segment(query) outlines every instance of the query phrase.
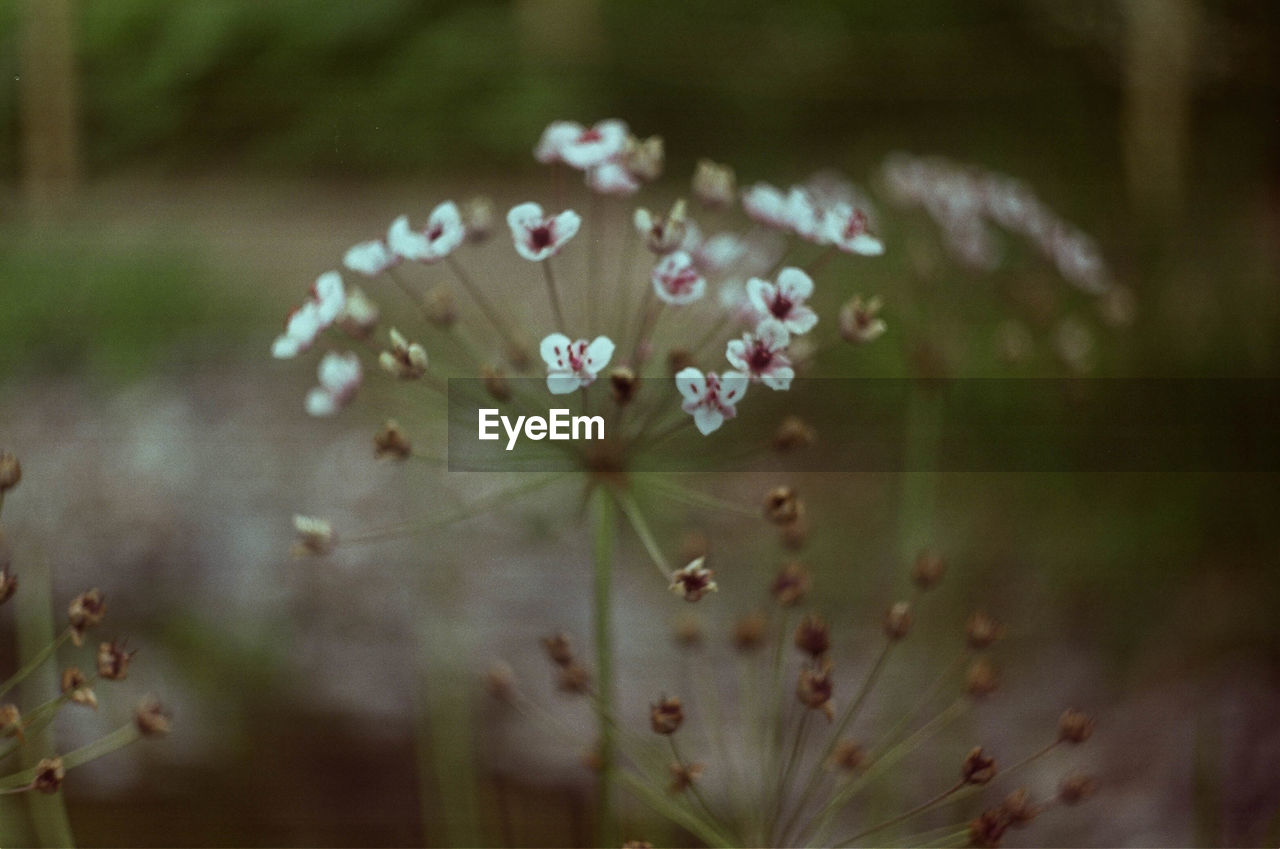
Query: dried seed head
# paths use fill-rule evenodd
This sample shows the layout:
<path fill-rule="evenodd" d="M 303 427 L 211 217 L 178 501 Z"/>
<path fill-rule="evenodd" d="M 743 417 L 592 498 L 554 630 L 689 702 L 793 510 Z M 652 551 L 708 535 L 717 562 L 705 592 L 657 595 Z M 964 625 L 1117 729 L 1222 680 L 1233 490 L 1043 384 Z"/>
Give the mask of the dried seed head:
<path fill-rule="evenodd" d="M 613 369 L 610 373 L 609 378 L 611 394 L 615 402 L 620 406 L 625 406 L 631 402 L 639 385 L 638 379 L 634 371 L 630 367 L 620 366 Z"/>
<path fill-rule="evenodd" d="M 331 553 L 336 543 L 336 536 L 329 521 L 321 518 L 294 515 L 293 522 L 297 538 L 291 547 L 292 557 L 321 556 Z"/>
<path fill-rule="evenodd" d="M 674 252 L 684 243 L 688 229 L 688 221 L 683 200 L 676 200 L 666 218 L 654 214 L 644 208 L 637 209 L 633 217 L 633 223 L 639 235 L 645 239 L 646 245 L 651 252 L 660 256 Z"/>
<path fill-rule="evenodd" d="M 966 692 L 976 698 L 984 698 L 994 692 L 998 686 L 998 675 L 993 665 L 984 658 L 979 657 L 970 664 L 966 674 Z"/>
<path fill-rule="evenodd" d="M 995 849 L 1001 845 L 1001 840 L 1008 825 L 999 809 L 992 809 L 984 812 L 969 824 L 969 845 L 986 849 Z"/>
<path fill-rule="evenodd" d="M 672 777 L 668 790 L 673 794 L 679 794 L 690 788 L 700 777 L 704 770 L 704 765 L 700 763 L 681 764 L 677 762 L 670 765 L 670 770 Z"/>
<path fill-rule="evenodd" d="M 669 373 L 673 376 L 683 370 L 695 365 L 695 361 L 691 352 L 684 348 L 673 348 L 668 352 L 667 359 L 667 365 Z"/>
<path fill-rule="evenodd" d="M 975 611 L 968 619 L 966 625 L 966 639 L 969 647 L 975 650 L 981 650 L 987 648 L 1003 637 L 1005 633 L 1005 626 L 981 611 Z"/>
<path fill-rule="evenodd" d="M 574 663 L 576 658 L 569 636 L 563 632 L 558 632 L 542 639 L 543 645 L 553 663 L 561 668 L 566 667 Z"/>
<path fill-rule="evenodd" d="M 388 419 L 374 436 L 374 449 L 375 459 L 389 456 L 397 460 L 405 460 L 411 456 L 412 450 L 412 445 L 405 432 L 394 419 Z"/>
<path fill-rule="evenodd" d="M 803 510 L 803 505 L 795 490 L 789 486 L 779 486 L 769 491 L 766 495 L 764 502 L 764 515 L 770 522 L 780 525 L 786 525 L 798 520 Z"/>
<path fill-rule="evenodd" d="M 694 649 L 701 645 L 703 638 L 703 633 L 701 624 L 697 617 L 692 615 L 684 615 L 679 618 L 675 626 L 674 635 L 677 646 L 686 649 Z"/>
<path fill-rule="evenodd" d="M 888 639 L 894 641 L 904 639 L 908 634 L 912 624 L 912 617 L 909 604 L 903 600 L 892 605 L 886 614 L 884 622 L 884 631 Z"/>
<path fill-rule="evenodd" d="M 776 602 L 781 606 L 786 607 L 794 606 L 804 600 L 812 586 L 809 571 L 805 565 L 799 561 L 787 561 L 771 585 L 771 593 Z"/>
<path fill-rule="evenodd" d="M 733 204 L 736 198 L 736 176 L 732 167 L 716 163 L 708 159 L 701 159 L 697 164 L 692 181 L 692 191 L 695 198 L 704 205 L 713 208 L 722 208 Z"/>
<path fill-rule="evenodd" d="M 16 594 L 18 586 L 18 578 L 9 571 L 6 563 L 0 570 L 0 605 L 6 602 Z M 3 549 L 4 543 L 0 539 L 0 549 Z M 5 556 L 0 553 L 0 557 Z"/>
<path fill-rule="evenodd" d="M 759 612 L 753 612 L 737 620 L 734 626 L 733 635 L 733 644 L 736 649 L 743 652 L 748 652 L 760 648 L 763 644 L 767 622 L 765 616 Z"/>
<path fill-rule="evenodd" d="M 135 652 L 125 651 L 123 641 L 101 642 L 97 654 L 97 668 L 99 677 L 108 680 L 122 680 L 126 678 L 130 661 Z"/>
<path fill-rule="evenodd" d="M 878 317 L 882 305 L 880 297 L 873 297 L 864 302 L 860 296 L 855 296 L 842 306 L 839 316 L 839 331 L 842 338 L 852 344 L 864 344 L 873 341 L 884 333 L 887 329 L 884 321 Z"/>
<path fill-rule="evenodd" d="M 1062 714 L 1059 723 L 1059 741 L 1074 744 L 1079 744 L 1088 740 L 1094 731 L 1094 721 L 1090 716 L 1078 710 L 1069 709 Z"/>
<path fill-rule="evenodd" d="M 510 384 L 501 370 L 492 366 L 486 365 L 481 368 L 481 374 L 485 389 L 491 397 L 501 403 L 505 403 L 511 400 L 512 394 Z"/>
<path fill-rule="evenodd" d="M 494 661 L 485 672 L 484 683 L 486 692 L 493 698 L 501 702 L 511 704 L 515 698 L 515 677 L 514 672 L 510 665 L 502 661 Z"/>
<path fill-rule="evenodd" d="M 135 725 L 144 737 L 155 737 L 167 735 L 171 729 L 171 716 L 154 696 L 148 696 L 139 705 L 135 711 Z"/>
<path fill-rule="evenodd" d="M 76 597 L 69 606 L 68 611 L 69 624 L 72 630 L 72 639 L 77 646 L 81 645 L 84 632 L 100 623 L 105 612 L 105 600 L 103 595 L 98 589 L 93 588 Z"/>
<path fill-rule="evenodd" d="M 832 700 L 834 685 L 831 677 L 829 664 L 825 664 L 819 668 L 807 665 L 802 667 L 797 684 L 796 694 L 799 701 L 808 708 L 821 711 L 829 721 L 834 718 L 834 707 Z"/>
<path fill-rule="evenodd" d="M 672 573 L 670 587 L 671 591 L 683 597 L 686 601 L 697 602 L 707 593 L 717 591 L 718 587 L 713 578 L 713 571 L 703 566 L 705 557 L 698 557 L 682 568 Z"/>
<path fill-rule="evenodd" d="M 802 419 L 794 415 L 788 415 L 783 419 L 774 435 L 773 446 L 776 451 L 784 453 L 811 446 L 816 441 L 816 431 Z"/>
<path fill-rule="evenodd" d="M 437 328 L 448 329 L 457 321 L 458 317 L 456 302 L 450 289 L 443 285 L 437 285 L 428 290 L 423 297 L 423 310 L 429 322 Z"/>
<path fill-rule="evenodd" d="M 1093 795 L 1096 790 L 1096 783 L 1092 777 L 1080 774 L 1075 774 L 1064 778 L 1058 788 L 1058 798 L 1063 804 L 1072 805 L 1078 804 Z"/>
<path fill-rule="evenodd" d="M 675 733 L 680 727 L 684 719 L 682 705 L 679 699 L 675 697 L 663 697 L 659 702 L 650 706 L 650 715 L 651 727 L 654 732 L 661 735 L 670 735 Z"/>
<path fill-rule="evenodd" d="M 633 176 L 642 181 L 651 182 L 661 176 L 665 159 L 663 138 L 655 135 L 642 140 L 630 135 L 623 155 L 626 169 Z"/>
<path fill-rule="evenodd" d="M 495 219 L 493 202 L 486 196 L 475 196 L 465 202 L 462 207 L 462 215 L 466 233 L 466 240 L 473 244 L 480 244 L 487 240 L 493 233 Z"/>
<path fill-rule="evenodd" d="M 837 742 L 827 763 L 828 770 L 850 773 L 856 770 L 865 762 L 866 752 L 863 746 L 851 739 L 843 738 Z"/>
<path fill-rule="evenodd" d="M 802 510 L 801 515 L 794 521 L 779 528 L 779 539 L 782 545 L 788 550 L 797 551 L 801 550 L 808 541 L 809 531 L 809 523 Z"/>
<path fill-rule="evenodd" d="M 829 627 L 818 614 L 808 614 L 799 622 L 794 635 L 794 643 L 798 649 L 808 654 L 815 659 L 824 655 L 830 648 Z"/>
<path fill-rule="evenodd" d="M 16 487 L 21 480 L 22 475 L 21 466 L 16 456 L 8 451 L 2 451 L 0 455 L 0 494 Z"/>
<path fill-rule="evenodd" d="M 565 693 L 580 694 L 588 692 L 590 687 L 591 677 L 587 669 L 575 662 L 565 666 L 559 667 L 557 674 L 557 688 Z"/>
<path fill-rule="evenodd" d="M 66 667 L 61 674 L 61 692 L 71 701 L 77 704 L 96 709 L 97 705 L 96 695 L 88 683 L 87 679 L 78 667 Z"/>
<path fill-rule="evenodd" d="M 391 347 L 379 354 L 379 364 L 387 372 L 400 379 L 416 379 L 426 372 L 428 364 L 427 354 L 422 345 L 416 342 L 410 343 L 396 328 L 391 328 L 389 334 Z"/>
<path fill-rule="evenodd" d="M 996 763 L 994 759 L 984 754 L 982 747 L 974 747 L 968 754 L 962 764 L 961 773 L 964 784 L 983 785 L 991 781 L 997 773 Z"/>
<path fill-rule="evenodd" d="M 42 793 L 51 794 L 57 792 L 65 777 L 65 771 L 62 759 L 58 757 L 41 759 L 36 766 L 32 788 Z"/>
<path fill-rule="evenodd" d="M 1002 802 L 999 809 L 1006 822 L 1012 827 L 1022 827 L 1031 822 L 1040 813 L 1040 808 L 1031 802 L 1028 792 L 1024 787 L 1011 792 Z"/>
<path fill-rule="evenodd" d="M 5 704 L 0 707 L 0 737 L 22 737 L 22 719 L 20 709 L 14 704 Z"/>
<path fill-rule="evenodd" d="M 945 573 L 945 563 L 940 556 L 930 550 L 923 550 L 918 555 L 912 569 L 911 577 L 914 584 L 920 589 L 924 591 L 930 590 L 940 582 Z"/>
<path fill-rule="evenodd" d="M 338 324 L 344 332 L 357 339 L 366 339 L 371 336 L 380 319 L 380 310 L 361 288 L 357 287 L 347 293 L 343 309 L 337 320 Z"/>

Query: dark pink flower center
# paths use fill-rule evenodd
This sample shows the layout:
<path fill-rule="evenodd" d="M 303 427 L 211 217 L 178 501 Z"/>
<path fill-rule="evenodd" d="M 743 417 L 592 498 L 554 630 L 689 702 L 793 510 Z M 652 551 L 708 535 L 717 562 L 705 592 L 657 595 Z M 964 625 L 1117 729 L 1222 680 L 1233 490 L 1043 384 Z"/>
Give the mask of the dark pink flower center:
<path fill-rule="evenodd" d="M 779 293 L 770 305 L 770 311 L 773 316 L 779 319 L 785 319 L 790 313 L 794 305 L 790 299 Z"/>
<path fill-rule="evenodd" d="M 867 224 L 866 215 L 860 210 L 854 210 L 845 226 L 843 233 L 843 239 L 851 239 L 865 232 Z"/>
<path fill-rule="evenodd" d="M 578 143 L 588 143 L 602 140 L 602 134 L 594 128 L 584 131 L 578 138 Z"/>
<path fill-rule="evenodd" d="M 542 250 L 552 245 L 554 241 L 551 227 L 544 224 L 533 228 L 529 233 L 529 239 L 532 246 L 535 250 Z"/>
<path fill-rule="evenodd" d="M 426 234 L 425 234 L 428 240 L 433 242 L 441 237 L 443 233 L 443 225 L 437 224 L 430 228 Z"/>
<path fill-rule="evenodd" d="M 749 353 L 747 360 L 750 370 L 755 373 L 761 373 L 769 369 L 774 358 L 774 352 L 770 349 L 762 342 L 756 341 L 753 345 Z"/>

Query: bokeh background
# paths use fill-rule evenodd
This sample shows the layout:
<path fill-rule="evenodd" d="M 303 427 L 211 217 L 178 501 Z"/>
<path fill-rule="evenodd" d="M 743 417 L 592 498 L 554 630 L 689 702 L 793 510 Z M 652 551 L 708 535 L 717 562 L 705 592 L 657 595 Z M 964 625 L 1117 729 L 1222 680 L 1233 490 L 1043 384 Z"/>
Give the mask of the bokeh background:
<path fill-rule="evenodd" d="M 11 0 L 0 11 L 0 444 L 21 456 L 26 478 L 3 506 L 16 561 L 45 557 L 55 572 L 55 600 L 100 585 L 111 600 L 109 628 L 142 649 L 124 693 L 58 728 L 68 742 L 88 740 L 127 713 L 131 692 L 160 691 L 175 709 L 175 734 L 78 771 L 65 788 L 75 831 L 84 845 L 442 845 L 448 812 L 413 735 L 421 657 L 477 672 L 497 656 L 544 685 L 536 638 L 556 628 L 588 634 L 586 540 L 573 499 L 503 507 L 448 531 L 392 540 L 320 561 L 289 561 L 290 515 L 315 512 L 355 528 L 433 511 L 497 485 L 371 464 L 367 442 L 376 409 L 317 423 L 301 411 L 311 369 L 269 360 L 269 340 L 312 279 L 402 211 L 421 216 L 441 199 L 487 192 L 503 203 L 551 193 L 529 151 L 548 121 L 616 116 L 666 139 L 668 177 L 659 196 L 675 197 L 700 156 L 734 164 L 743 181 L 797 182 L 826 167 L 869 185 L 891 151 L 935 154 L 1024 178 L 1055 211 L 1093 235 L 1137 303 L 1132 323 L 1112 328 L 1048 269 L 1019 270 L 1013 303 L 1047 353 L 1053 316 L 1084 314 L 1094 332 L 1095 377 L 1277 378 L 1280 351 L 1280 11 L 1267 0 L 922 0 L 912 3 L 542 0 L 516 2 Z M 953 564 L 933 639 L 978 604 L 1010 623 L 1004 694 L 969 731 L 1029 748 L 1067 702 L 1089 707 L 1101 723 L 1084 763 L 1106 780 L 1094 808 L 1039 824 L 1019 839 L 1042 845 L 1275 845 L 1280 836 L 1280 552 L 1275 468 L 1243 473 L 942 474 L 933 542 Z M 990 340 L 1009 310 L 1009 279 L 992 288 L 948 264 L 924 220 L 885 226 L 886 259 L 832 271 L 842 287 L 885 294 L 889 324 L 938 332 L 833 363 L 866 376 L 908 376 L 925 341 L 957 376 L 1064 375 L 1049 352 L 1018 371 L 1000 361 Z M 896 535 L 900 475 L 851 475 L 807 479 L 815 530 L 811 554 L 825 612 L 848 626 L 849 653 L 862 657 L 877 616 L 905 583 Z M 589 778 L 569 748 L 486 708 L 474 713 L 477 772 L 513 830 L 490 839 L 561 846 L 586 840 Z M 678 612 L 633 551 L 621 565 L 623 665 L 636 680 L 637 712 L 678 661 L 663 632 Z M 663 527 L 735 538 L 732 522 L 667 511 Z M 759 599 L 758 584 L 716 598 L 709 634 Z M 937 663 L 926 635 L 898 687 L 905 691 Z M 762 490 L 758 481 L 714 478 L 705 484 L 729 497 Z M 0 609 L 0 663 L 13 667 L 11 607 Z M 927 309 L 900 280 L 931 267 Z M 754 556 L 747 540 L 722 543 L 727 560 Z M 908 779 L 885 794 L 921 798 Z M 987 422 L 961 423 L 979 441 Z"/>

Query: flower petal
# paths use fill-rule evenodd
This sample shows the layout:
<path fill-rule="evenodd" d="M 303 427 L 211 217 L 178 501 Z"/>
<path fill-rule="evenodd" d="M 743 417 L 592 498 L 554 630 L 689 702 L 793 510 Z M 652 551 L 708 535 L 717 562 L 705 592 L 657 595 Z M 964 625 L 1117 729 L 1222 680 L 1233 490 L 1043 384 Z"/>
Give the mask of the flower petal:
<path fill-rule="evenodd" d="M 561 333 L 553 333 L 544 338 L 540 344 L 540 354 L 550 369 L 569 370 L 569 360 L 568 355 L 572 341 L 565 335 Z"/>
<path fill-rule="evenodd" d="M 705 406 L 700 406 L 693 411 L 693 419 L 696 427 L 704 436 L 708 435 L 721 427 L 725 418 L 724 414 L 718 409 Z"/>
<path fill-rule="evenodd" d="M 608 365 L 615 350 L 615 344 L 608 336 L 598 336 L 587 346 L 585 354 L 586 365 L 589 370 L 597 373 Z"/>
<path fill-rule="evenodd" d="M 547 386 L 550 393 L 558 395 L 572 393 L 585 384 L 579 376 L 571 372 L 553 372 L 547 376 Z"/>
<path fill-rule="evenodd" d="M 777 287 L 779 292 L 793 302 L 806 300 L 813 295 L 814 287 L 812 278 L 800 268 L 788 267 L 781 270 L 777 277 Z"/>
<path fill-rule="evenodd" d="M 376 277 L 397 262 L 396 256 L 389 251 L 386 244 L 381 240 L 372 240 L 359 243 L 351 247 L 344 256 L 344 265 L 351 270 L 369 277 Z"/>

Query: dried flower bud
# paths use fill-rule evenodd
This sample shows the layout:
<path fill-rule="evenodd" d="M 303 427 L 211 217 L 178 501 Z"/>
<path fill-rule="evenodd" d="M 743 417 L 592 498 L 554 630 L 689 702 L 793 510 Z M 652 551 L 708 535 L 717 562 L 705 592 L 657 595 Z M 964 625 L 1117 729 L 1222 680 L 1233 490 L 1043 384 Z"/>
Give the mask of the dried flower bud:
<path fill-rule="evenodd" d="M 639 387 L 639 381 L 634 371 L 629 366 L 620 366 L 613 369 L 609 375 L 610 388 L 613 399 L 620 406 L 624 406 L 630 403 L 634 397 L 636 391 Z"/>
<path fill-rule="evenodd" d="M 686 368 L 694 366 L 695 362 L 690 351 L 684 348 L 673 348 L 668 352 L 667 359 L 667 365 L 669 373 L 673 376 Z"/>
<path fill-rule="evenodd" d="M 998 686 L 998 676 L 995 669 L 989 661 L 980 657 L 973 661 L 966 672 L 966 692 L 976 698 L 983 698 L 994 692 Z"/>
<path fill-rule="evenodd" d="M 81 645 L 83 633 L 90 628 L 100 623 L 105 612 L 105 600 L 103 595 L 98 589 L 93 588 L 76 597 L 69 606 L 68 611 L 69 624 L 72 630 L 72 639 L 77 646 Z"/>
<path fill-rule="evenodd" d="M 695 198 L 704 205 L 713 208 L 722 208 L 734 203 L 736 196 L 736 176 L 732 167 L 716 163 L 708 159 L 701 159 L 697 164 L 692 181 L 692 191 Z"/>
<path fill-rule="evenodd" d="M 1022 788 L 1011 792 L 1001 803 L 999 809 L 1001 814 L 1009 825 L 1015 827 L 1022 827 L 1034 820 L 1040 811 L 1039 807 L 1033 804 L 1026 789 Z"/>
<path fill-rule="evenodd" d="M 1079 744 L 1088 740 L 1094 731 L 1094 721 L 1090 716 L 1078 710 L 1069 709 L 1062 714 L 1059 723 L 1059 741 L 1074 744 Z"/>
<path fill-rule="evenodd" d="M 828 770 L 850 773 L 856 770 L 865 762 L 866 752 L 862 745 L 851 739 L 843 738 L 837 742 L 827 763 Z"/>
<path fill-rule="evenodd" d="M 0 571 L 0 605 L 6 602 L 16 594 L 18 586 L 18 578 L 10 572 L 6 564 Z M 2 540 L 0 540 L 0 549 L 4 545 Z"/>
<path fill-rule="evenodd" d="M 992 809 L 984 812 L 969 824 L 969 845 L 986 849 L 995 849 L 1000 846 L 1003 835 L 1007 828 L 1007 823 L 1004 817 L 998 809 Z"/>
<path fill-rule="evenodd" d="M 331 552 L 336 544 L 336 536 L 329 521 L 321 518 L 295 515 L 293 521 L 296 537 L 291 549 L 292 556 L 296 558 L 308 556 L 322 556 Z"/>
<path fill-rule="evenodd" d="M 674 630 L 674 636 L 677 646 L 687 649 L 697 648 L 702 642 L 703 636 L 701 624 L 696 616 L 690 615 L 680 616 Z"/>
<path fill-rule="evenodd" d="M 765 631 L 767 623 L 764 615 L 758 612 L 754 612 L 742 617 L 735 623 L 733 633 L 733 644 L 736 649 L 743 652 L 753 651 L 763 645 Z"/>
<path fill-rule="evenodd" d="M 504 357 L 509 365 L 518 373 L 524 373 L 529 369 L 532 361 L 530 352 L 526 346 L 520 343 L 512 343 L 504 346 Z"/>
<path fill-rule="evenodd" d="M 843 305 L 839 314 L 839 331 L 842 338 L 852 344 L 864 344 L 875 340 L 886 331 L 886 323 L 878 317 L 882 304 L 880 297 L 873 297 L 864 302 L 860 296 L 855 296 Z"/>
<path fill-rule="evenodd" d="M 671 763 L 670 768 L 672 779 L 668 790 L 673 794 L 679 794 L 690 788 L 696 780 L 700 778 L 704 770 L 704 765 L 700 763 L 683 764 L 677 763 Z"/>
<path fill-rule="evenodd" d="M 433 326 L 443 329 L 448 329 L 457 321 L 458 313 L 455 299 L 450 289 L 443 285 L 437 285 L 428 290 L 423 298 L 423 311 L 428 320 Z"/>
<path fill-rule="evenodd" d="M 829 664 L 824 664 L 820 669 L 806 665 L 801 670 L 797 684 L 796 694 L 799 701 L 808 708 L 821 711 L 830 722 L 834 716 L 834 707 L 832 700 L 834 686 L 830 673 Z"/>
<path fill-rule="evenodd" d="M 909 634 L 912 623 L 912 617 L 909 604 L 903 600 L 892 605 L 886 614 L 884 622 L 884 631 L 887 638 L 894 641 L 903 639 Z"/>
<path fill-rule="evenodd" d="M 543 645 L 553 663 L 560 667 L 567 667 L 575 662 L 576 656 L 569 636 L 563 632 L 558 632 L 542 639 Z"/>
<path fill-rule="evenodd" d="M 492 366 L 486 365 L 481 367 L 481 374 L 486 392 L 499 403 L 505 403 L 510 401 L 513 396 L 509 382 L 501 370 Z"/>
<path fill-rule="evenodd" d="M 930 590 L 940 582 L 945 573 L 945 563 L 940 556 L 930 550 L 923 550 L 918 555 L 912 569 L 911 577 L 914 584 L 923 591 Z"/>
<path fill-rule="evenodd" d="M 387 372 L 401 379 L 416 379 L 426 372 L 428 361 L 427 353 L 421 344 L 408 342 L 404 336 L 393 327 L 389 332 L 391 348 L 382 352 L 379 357 L 379 364 Z"/>
<path fill-rule="evenodd" d="M 1096 783 L 1090 776 L 1077 774 L 1065 777 L 1059 785 L 1058 798 L 1063 804 L 1070 805 L 1078 804 L 1093 795 L 1096 790 Z"/>
<path fill-rule="evenodd" d="M 2 451 L 0 455 L 0 494 L 16 487 L 21 480 L 22 475 L 21 466 L 16 456 L 8 451 Z"/>
<path fill-rule="evenodd" d="M 830 646 L 829 627 L 821 617 L 815 614 L 808 614 L 799 622 L 794 635 L 794 642 L 796 647 L 816 659 L 825 654 Z"/>
<path fill-rule="evenodd" d="M 665 159 L 663 138 L 655 135 L 642 140 L 632 136 L 628 137 L 626 148 L 623 155 L 626 168 L 630 174 L 640 180 L 651 182 L 661 176 Z"/>
<path fill-rule="evenodd" d="M 670 735 L 675 733 L 680 727 L 684 719 L 682 705 L 679 699 L 675 697 L 665 697 L 655 704 L 651 704 L 650 718 L 652 731 L 661 735 Z"/>
<path fill-rule="evenodd" d="M 71 701 L 77 704 L 96 709 L 97 705 L 96 695 L 88 683 L 87 679 L 78 667 L 66 667 L 61 674 L 61 692 Z"/>
<path fill-rule="evenodd" d="M 783 419 L 774 435 L 773 442 L 774 449 L 784 453 L 811 446 L 816 441 L 816 431 L 799 417 L 794 415 L 788 415 Z"/>
<path fill-rule="evenodd" d="M 682 568 L 672 573 L 670 588 L 673 592 L 690 602 L 698 602 L 706 593 L 718 591 L 718 587 L 713 578 L 713 571 L 703 566 L 705 558 L 698 557 Z"/>
<path fill-rule="evenodd" d="M 574 694 L 582 694 L 589 691 L 591 680 L 590 672 L 584 667 L 575 662 L 559 668 L 557 674 L 557 686 L 561 691 Z"/>
<path fill-rule="evenodd" d="M 803 513 L 794 521 L 779 528 L 779 540 L 783 547 L 792 551 L 800 551 L 808 541 L 809 531 L 809 522 Z"/>
<path fill-rule="evenodd" d="M 676 200 L 666 218 L 658 216 L 643 208 L 637 209 L 633 217 L 633 223 L 639 235 L 645 239 L 646 244 L 650 251 L 660 256 L 672 253 L 684 243 L 687 233 L 688 223 L 684 200 Z"/>
<path fill-rule="evenodd" d="M 39 792 L 50 794 L 57 792 L 65 778 L 65 771 L 62 759 L 58 757 L 41 759 L 35 767 L 35 776 L 31 787 Z"/>
<path fill-rule="evenodd" d="M 502 661 L 494 661 L 485 672 L 484 681 L 485 689 L 489 696 L 503 703 L 513 703 L 515 698 L 515 679 L 514 672 L 510 665 Z"/>
<path fill-rule="evenodd" d="M 167 735 L 171 729 L 171 716 L 156 698 L 149 696 L 140 703 L 135 712 L 135 725 L 144 737 L 155 737 Z"/>
<path fill-rule="evenodd" d="M 803 511 L 803 505 L 795 490 L 789 486 L 780 486 L 768 491 L 764 503 L 764 515 L 770 522 L 780 525 L 787 525 L 797 520 Z"/>
<path fill-rule="evenodd" d="M 812 586 L 809 571 L 803 563 L 793 560 L 784 564 L 771 586 L 771 595 L 780 606 L 787 607 L 793 606 L 804 600 Z"/>
<path fill-rule="evenodd" d="M 653 849 L 651 842 L 640 840 L 627 840 L 622 844 L 622 849 Z"/>
<path fill-rule="evenodd" d="M 985 755 L 981 747 L 974 747 L 968 754 L 963 762 L 961 772 L 962 778 L 965 784 L 982 785 L 991 781 L 997 773 L 996 763 L 994 759 Z"/>
<path fill-rule="evenodd" d="M 466 239 L 469 243 L 476 244 L 484 243 L 493 233 L 495 219 L 493 202 L 486 196 L 476 196 L 465 202 L 462 208 L 462 215 L 466 232 Z"/>
<path fill-rule="evenodd" d="M 136 653 L 125 651 L 123 642 L 112 641 L 100 643 L 97 655 L 97 666 L 99 677 L 108 680 L 122 680 L 127 677 L 128 667 L 132 657 Z"/>
<path fill-rule="evenodd" d="M 412 452 L 412 445 L 405 432 L 394 419 L 388 419 L 374 436 L 374 454 L 376 459 L 388 456 L 401 461 L 408 459 Z"/>
<path fill-rule="evenodd" d="M 343 331 L 355 338 L 366 339 L 370 337 L 380 319 L 380 310 L 361 288 L 357 287 L 347 293 L 343 309 L 336 321 Z"/>
<path fill-rule="evenodd" d="M 15 704 L 4 704 L 0 709 L 0 737 L 17 737 L 21 739 L 23 735 L 21 712 Z"/>
<path fill-rule="evenodd" d="M 981 611 L 976 611 L 969 618 L 966 624 L 966 639 L 969 647 L 975 650 L 985 649 L 1003 637 L 1005 632 L 1005 626 Z"/>

